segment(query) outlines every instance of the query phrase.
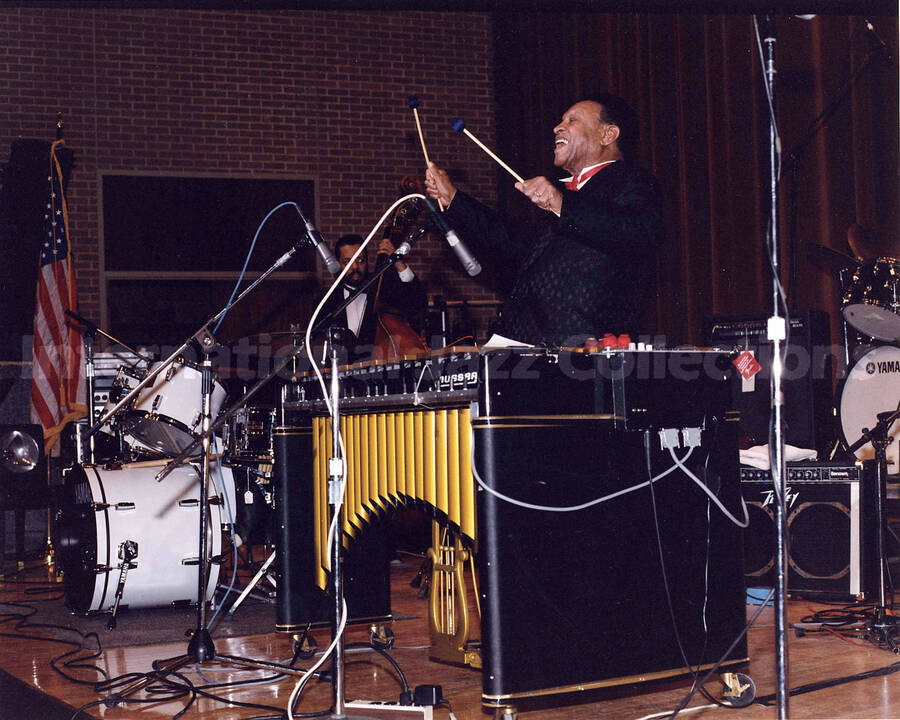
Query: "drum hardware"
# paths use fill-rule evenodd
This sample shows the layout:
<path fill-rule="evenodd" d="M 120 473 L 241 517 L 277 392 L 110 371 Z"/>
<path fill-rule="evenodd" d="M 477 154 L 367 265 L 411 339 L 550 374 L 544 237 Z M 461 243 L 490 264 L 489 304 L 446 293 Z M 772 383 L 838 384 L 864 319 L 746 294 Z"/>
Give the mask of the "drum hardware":
<path fill-rule="evenodd" d="M 198 503 L 181 504 L 180 500 L 198 498 L 198 470 L 191 466 L 180 466 L 168 484 L 160 486 L 151 480 L 162 464 L 124 465 L 116 470 L 99 466 L 77 465 L 66 469 L 59 519 L 59 552 L 65 585 L 66 605 L 75 613 L 109 612 L 113 603 L 114 579 L 110 573 L 116 569 L 115 552 L 126 539 L 137 543 L 142 552 L 140 566 L 130 572 L 121 603 L 132 608 L 163 607 L 186 601 L 197 602 L 197 596 L 191 593 L 197 569 L 181 565 L 184 557 L 197 557 L 194 518 L 199 515 Z M 210 557 L 222 555 L 222 516 L 219 503 L 210 507 L 209 530 L 206 535 Z M 233 480 L 229 469 L 223 467 L 221 492 L 233 496 Z M 208 602 L 213 598 L 219 571 L 217 564 L 202 597 Z"/>
<path fill-rule="evenodd" d="M 254 576 L 231 605 L 226 613 L 230 618 L 245 600 L 265 577 L 275 588 L 276 582 L 269 574 L 269 569 L 276 557 L 275 551 L 272 551 L 268 557 Z"/>
<path fill-rule="evenodd" d="M 200 478 L 202 498 L 206 497 L 209 474 L 209 439 L 267 383 L 284 369 L 306 346 L 305 342 L 294 348 L 279 361 L 266 377 L 259 380 L 239 400 L 213 420 L 210 412 L 213 387 L 211 352 L 215 344 L 208 327 L 223 318 L 228 309 L 241 301 L 275 270 L 286 262 L 304 244 L 315 243 L 309 236 L 312 232 L 307 227 L 307 235 L 258 277 L 233 300 L 202 325 L 201 329 L 188 339 L 165 360 L 157 364 L 139 384 L 99 418 L 90 429 L 90 434 L 96 433 L 116 413 L 129 403 L 195 341 L 200 345 L 204 355 L 202 366 L 202 429 L 198 436 L 184 448 L 162 469 L 154 476 L 158 483 L 170 475 L 202 445 Z M 187 648 L 187 655 L 175 659 L 166 670 L 171 671 L 191 662 L 202 662 L 216 657 L 216 651 L 206 621 L 206 602 L 199 601 L 197 607 L 197 621 Z M 371 274 L 356 293 L 352 294 L 327 317 L 319 320 L 311 330 L 316 331 L 327 326 L 334 315 L 342 311 L 401 257 L 402 253 L 394 253 L 378 271 Z M 198 545 L 200 550 L 198 571 L 198 598 L 202 596 L 207 574 L 208 558 L 205 540 L 207 502 L 201 502 Z M 347 718 L 343 713 L 343 679 L 342 654 L 336 649 L 334 668 L 335 700 L 336 717 Z M 298 675 L 306 674 L 286 666 L 278 665 L 279 672 Z M 221 656 L 232 662 L 257 666 L 249 661 L 231 656 Z M 399 200 L 390 209 L 409 199 L 408 196 Z M 340 544 L 336 542 L 337 554 L 340 555 Z M 335 354 L 333 362 L 338 362 Z"/>
<path fill-rule="evenodd" d="M 213 659 L 217 655 L 206 621 L 206 603 L 202 600 L 207 585 L 209 558 L 206 541 L 207 511 L 216 507 L 206 502 L 210 461 L 210 437 L 235 410 L 250 401 L 249 393 L 214 424 L 212 420 L 215 390 L 221 389 L 221 399 L 224 400 L 224 389 L 216 388 L 212 368 L 212 352 L 215 346 L 214 337 L 209 328 L 223 318 L 228 310 L 243 299 L 272 273 L 291 258 L 299 248 L 312 242 L 311 238 L 305 236 L 245 288 L 240 294 L 201 325 L 200 329 L 184 341 L 168 358 L 156 364 L 140 382 L 97 420 L 89 432 L 96 433 L 115 414 L 136 400 L 144 389 L 151 386 L 160 374 L 165 373 L 169 383 L 176 377 L 174 363 L 196 341 L 203 353 L 200 376 L 201 394 L 201 431 L 198 437 L 191 431 L 189 441 L 179 434 L 187 423 L 180 426 L 174 422 L 166 424 L 159 422 L 164 412 L 164 404 L 168 398 L 158 394 L 157 417 L 149 417 L 150 413 L 132 415 L 128 422 L 132 434 L 163 450 L 169 447 L 168 443 L 178 443 L 178 456 L 154 476 L 157 482 L 171 474 L 201 446 L 200 492 L 198 534 L 199 555 L 197 572 L 198 596 L 196 625 L 192 631 L 185 658 L 178 658 L 176 666 Z M 289 355 L 282 365 L 255 386 L 256 391 L 287 364 L 293 355 Z"/>
<path fill-rule="evenodd" d="M 882 257 L 860 263 L 851 276 L 848 287 L 842 291 L 842 315 L 855 328 L 869 337 L 886 342 L 896 342 L 900 337 L 900 261 L 893 258 Z"/>
<path fill-rule="evenodd" d="M 87 446 L 84 451 L 85 459 L 93 465 L 95 458 L 95 441 L 94 436 L 97 430 L 110 419 L 112 413 L 108 414 L 103 423 L 97 423 L 95 400 L 95 367 L 94 336 L 98 333 L 113 342 L 121 346 L 141 361 L 145 359 L 139 352 L 117 338 L 106 332 L 82 316 L 67 309 L 65 315 L 79 323 L 83 328 L 82 335 L 85 348 L 85 360 L 86 386 L 88 409 L 87 417 L 95 424 L 87 434 Z"/>
<path fill-rule="evenodd" d="M 900 407 L 900 348 L 892 345 L 882 345 L 870 348 L 858 357 L 842 381 L 837 409 L 839 420 L 840 440 L 846 448 L 863 434 L 880 411 L 887 407 Z M 897 442 L 889 442 L 885 450 L 888 475 L 900 473 L 900 449 Z M 875 458 L 875 450 L 872 443 L 864 442 L 852 451 L 858 459 L 866 460 Z M 895 440 L 900 435 L 900 422 L 887 429 L 888 437 Z"/>
<path fill-rule="evenodd" d="M 103 511 L 108 509 L 111 507 L 116 510 L 134 510 L 136 505 L 132 502 L 124 502 L 112 504 L 101 502 L 99 503 L 95 502 L 90 505 L 93 510 L 98 511 Z"/>
<path fill-rule="evenodd" d="M 127 540 L 119 545 L 118 556 L 122 561 L 119 566 L 120 573 L 111 614 L 106 626 L 108 630 L 113 630 L 116 626 L 116 617 L 120 602 L 123 595 L 129 569 L 137 568 L 137 565 L 130 562 L 138 556 L 138 544 L 131 540 Z"/>
<path fill-rule="evenodd" d="M 135 438 L 137 447 L 141 445 L 170 457 L 181 451 L 197 437 L 197 431 L 202 419 L 202 413 L 197 408 L 197 401 L 201 396 L 202 371 L 195 366 L 179 358 L 149 389 L 142 392 L 129 404 L 122 417 L 122 425 L 125 432 Z M 222 385 L 215 381 L 210 414 L 216 415 L 224 403 L 226 393 Z M 150 366 L 152 372 L 156 364 Z"/>
<path fill-rule="evenodd" d="M 195 440 L 174 460 L 153 476 L 157 482 L 174 473 L 184 473 L 182 462 L 202 445 L 203 449 L 200 474 L 201 498 L 206 497 L 209 478 L 210 455 L 209 451 L 210 437 L 227 419 L 233 411 L 246 404 L 255 392 L 280 372 L 302 349 L 302 344 L 265 378 L 257 383 L 252 390 L 221 417 L 221 422 L 211 424 L 210 399 L 213 393 L 212 367 L 210 353 L 214 346 L 213 338 L 207 327 L 223 318 L 230 307 L 239 302 L 278 268 L 287 262 L 299 248 L 305 245 L 315 245 L 309 227 L 305 236 L 237 296 L 207 321 L 197 333 L 189 338 L 165 360 L 159 363 L 124 396 L 95 419 L 88 433 L 88 438 L 100 431 L 107 422 L 130 403 L 161 373 L 167 370 L 192 342 L 197 341 L 204 352 L 201 388 L 202 400 L 202 429 L 199 438 Z M 208 578 L 214 594 L 216 573 L 206 573 L 211 562 L 206 549 L 207 531 L 207 507 L 214 511 L 218 509 L 215 503 L 199 502 L 200 520 L 198 528 L 198 544 L 200 551 L 196 575 L 198 583 L 197 608 L 197 622 L 185 655 L 170 659 L 161 664 L 159 671 L 163 676 L 175 672 L 183 666 L 215 657 L 215 649 L 206 624 L 205 610 L 209 597 L 204 598 Z M 73 512 L 75 529 L 68 542 L 70 555 L 78 555 L 78 530 L 85 530 L 78 522 L 84 520 L 84 513 Z M 303 676 L 305 672 L 282 664 L 266 663 L 266 667 L 288 675 Z M 146 679 L 133 683 L 118 693 L 124 698 L 146 687 L 152 680 Z M 260 663 L 232 656 L 220 656 L 232 663 L 258 668 Z M 171 544 L 168 537 L 164 547 L 169 548 Z M 173 600 L 171 604 L 181 604 L 183 600 Z M 101 469 L 90 467 L 91 471 L 99 473 Z M 81 491 L 76 487 L 74 492 L 77 497 Z M 300 212 L 295 203 L 282 203 L 292 205 Z M 212 533 L 214 542 L 217 533 Z M 138 468 L 142 474 L 145 468 Z M 213 560 L 220 556 L 212 555 Z M 83 468 L 76 466 L 83 473 Z"/>
<path fill-rule="evenodd" d="M 895 638 L 900 630 L 900 620 L 892 614 L 891 609 L 887 604 L 887 577 L 890 572 L 885 546 L 885 525 L 887 520 L 884 510 L 884 501 L 887 473 L 886 447 L 893 442 L 894 438 L 888 436 L 888 431 L 892 424 L 900 418 L 900 408 L 891 411 L 876 413 L 876 424 L 871 429 L 864 428 L 861 437 L 848 447 L 849 452 L 854 452 L 867 443 L 871 443 L 875 450 L 876 468 L 875 516 L 876 522 L 876 552 L 878 564 L 878 603 L 874 611 L 873 617 L 867 626 L 867 638 L 878 644 L 885 644 L 895 653 L 900 652 L 900 647 Z"/>

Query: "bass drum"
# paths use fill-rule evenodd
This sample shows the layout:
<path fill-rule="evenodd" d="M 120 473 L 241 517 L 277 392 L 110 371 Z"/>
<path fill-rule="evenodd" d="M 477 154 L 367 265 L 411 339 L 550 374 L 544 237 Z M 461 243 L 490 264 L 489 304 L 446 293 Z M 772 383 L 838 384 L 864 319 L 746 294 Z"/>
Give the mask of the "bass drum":
<path fill-rule="evenodd" d="M 845 445 L 849 446 L 862 436 L 864 428 L 872 428 L 877 422 L 877 414 L 896 410 L 900 404 L 900 348 L 886 345 L 873 348 L 860 357 L 850 369 L 840 394 L 839 413 L 842 436 Z M 898 462 L 900 454 L 900 421 L 896 421 L 888 431 L 888 436 L 895 438 L 887 447 L 888 474 L 895 475 L 900 473 Z M 855 452 L 858 459 L 874 459 L 874 449 L 871 443 L 866 443 Z"/>
<path fill-rule="evenodd" d="M 160 461 L 125 465 L 118 469 L 76 465 L 67 471 L 57 533 L 67 608 L 77 613 L 109 611 L 113 604 L 121 567 L 120 548 L 127 540 L 137 543 L 137 554 L 127 575 L 120 607 L 143 608 L 196 603 L 198 594 L 199 473 L 193 466 L 179 466 L 159 483 L 154 476 L 166 465 Z M 219 556 L 222 546 L 223 517 L 229 517 L 226 508 L 235 508 L 234 485 L 230 469 L 211 464 L 208 495 L 210 499 L 206 537 L 208 557 Z M 212 600 L 218 579 L 219 567 L 215 562 L 210 564 L 205 601 Z"/>
<path fill-rule="evenodd" d="M 142 390 L 128 408 L 123 420 L 125 431 L 149 448 L 171 456 L 178 455 L 197 439 L 200 433 L 202 394 L 202 372 L 190 365 L 176 362 L 155 378 L 152 385 Z M 215 419 L 226 399 L 226 391 L 220 383 L 214 381 L 210 404 L 211 419 Z M 161 364 L 155 362 L 151 367 L 151 372 Z M 203 452 L 198 447 L 196 455 Z"/>

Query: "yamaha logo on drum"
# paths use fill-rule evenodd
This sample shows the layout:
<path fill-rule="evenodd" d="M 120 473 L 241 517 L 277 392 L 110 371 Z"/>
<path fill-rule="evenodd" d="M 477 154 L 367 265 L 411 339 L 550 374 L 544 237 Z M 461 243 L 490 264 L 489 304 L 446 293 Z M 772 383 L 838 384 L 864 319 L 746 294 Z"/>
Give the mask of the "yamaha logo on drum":
<path fill-rule="evenodd" d="M 866 363 L 866 372 L 871 375 L 877 372 L 878 374 L 889 373 L 896 373 L 900 372 L 900 361 L 892 360 L 887 361 L 875 362 Z"/>

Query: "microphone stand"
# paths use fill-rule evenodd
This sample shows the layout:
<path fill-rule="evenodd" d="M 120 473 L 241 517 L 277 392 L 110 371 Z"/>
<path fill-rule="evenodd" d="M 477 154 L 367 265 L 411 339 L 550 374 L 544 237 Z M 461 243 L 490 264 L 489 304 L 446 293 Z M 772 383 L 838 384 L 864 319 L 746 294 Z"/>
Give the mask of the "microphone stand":
<path fill-rule="evenodd" d="M 332 665 L 332 691 L 333 711 L 328 717 L 334 720 L 374 720 L 368 717 L 346 715 L 345 710 L 345 652 L 343 636 L 338 637 L 344 605 L 343 572 L 341 545 L 341 537 L 343 521 L 343 503 L 345 482 L 344 465 L 340 441 L 340 412 L 339 407 L 340 385 L 338 358 L 344 329 L 332 327 L 329 331 L 328 343 L 330 358 L 331 373 L 329 390 L 331 407 L 330 419 L 332 432 L 332 447 L 329 462 L 329 477 L 327 495 L 332 514 L 328 521 L 334 523 L 335 530 L 330 551 L 331 578 L 333 591 L 332 604 L 332 639 L 335 643 Z"/>
<path fill-rule="evenodd" d="M 211 352 L 214 346 L 214 339 L 212 334 L 209 330 L 209 326 L 224 316 L 232 307 L 236 305 L 248 295 L 272 273 L 286 263 L 296 252 L 300 248 L 312 242 L 305 237 L 296 243 L 269 268 L 257 278 L 232 301 L 202 324 L 197 332 L 185 339 L 179 347 L 154 370 L 150 372 L 128 393 L 100 418 L 95 423 L 89 431 L 89 435 L 95 434 L 113 415 L 130 402 L 161 373 L 169 368 L 176 359 L 187 350 L 192 341 L 197 341 L 204 353 Z M 193 448 L 200 447 L 198 442 Z"/>
<path fill-rule="evenodd" d="M 257 381 L 242 397 L 226 410 L 221 412 L 215 421 L 192 443 L 166 465 L 154 478 L 158 481 L 162 480 L 196 451 L 205 439 L 223 426 L 231 416 L 244 406 L 270 381 L 277 375 L 296 357 L 305 350 L 305 341 L 301 341 L 297 346 L 280 361 L 274 367 L 265 377 Z M 399 260 L 404 258 L 408 251 L 402 248 L 387 257 L 388 261 L 369 274 L 365 281 L 327 315 L 319 318 L 313 327 L 313 334 L 329 326 L 337 316 L 359 296 L 375 283 L 381 276 Z"/>
<path fill-rule="evenodd" d="M 305 236 L 245 289 L 234 301 L 224 307 L 203 324 L 197 332 L 185 340 L 170 356 L 151 372 L 95 423 L 88 433 L 91 438 L 115 413 L 130 402 L 143 388 L 147 386 L 162 372 L 172 365 L 194 340 L 198 342 L 204 354 L 202 366 L 202 434 L 199 441 L 190 446 L 195 449 L 202 443 L 203 449 L 200 466 L 200 483 L 198 543 L 198 598 L 197 622 L 188 645 L 187 658 L 201 662 L 215 657 L 215 648 L 206 625 L 206 595 L 208 556 L 207 544 L 209 460 L 210 439 L 212 435 L 211 424 L 211 398 L 213 386 L 213 376 L 211 354 L 216 343 L 208 327 L 225 315 L 228 310 L 242 300 L 273 272 L 287 262 L 307 240 Z M 182 452 L 177 463 L 170 463 L 168 467 L 171 471 L 188 456 Z"/>
<path fill-rule="evenodd" d="M 773 356 L 770 389 L 771 424 L 770 463 L 774 491 L 775 529 L 775 649 L 777 716 L 779 720 L 787 719 L 788 703 L 787 603 L 786 603 L 788 555 L 785 515 L 786 477 L 784 458 L 782 368 L 782 344 L 786 339 L 786 323 L 780 312 L 781 288 L 779 254 L 779 224 L 778 201 L 779 162 L 778 139 L 775 111 L 776 107 L 775 86 L 775 20 L 773 15 L 765 14 L 763 22 L 764 69 L 767 94 L 770 104 L 769 150 L 770 172 L 770 262 L 773 276 L 772 291 L 773 314 L 768 321 L 768 338 L 772 343 Z"/>
<path fill-rule="evenodd" d="M 208 463 L 208 446 L 211 436 L 238 410 L 242 407 L 267 383 L 285 368 L 305 347 L 304 340 L 282 359 L 267 376 L 259 380 L 237 401 L 213 422 L 209 422 L 208 398 L 204 397 L 204 411 L 203 430 L 200 436 L 156 475 L 156 480 L 161 481 L 187 458 L 202 444 L 204 461 Z M 339 512 L 342 493 L 338 496 L 338 489 L 343 487 L 343 471 L 340 459 L 338 398 L 339 394 L 338 339 L 332 331 L 329 341 L 331 357 L 331 378 L 333 453 L 334 463 L 330 464 L 332 471 L 329 484 L 329 499 L 332 505 L 332 512 Z M 205 609 L 198 609 L 198 626 L 188 646 L 188 653 L 184 662 L 209 660 L 215 658 L 223 659 L 240 664 L 251 664 L 247 659 L 217 654 L 211 636 L 205 625 Z M 364 282 L 330 313 L 317 321 L 313 328 L 314 332 L 330 325 L 345 308 L 370 287 L 390 268 L 409 252 L 408 241 L 396 252 L 388 256 L 386 261 L 366 278 Z M 329 716 L 335 720 L 374 720 L 367 716 L 345 715 L 344 670 L 344 653 L 342 639 L 335 646 L 332 674 L 332 689 L 335 713 Z M 336 638 L 343 604 L 343 576 L 340 539 L 341 518 L 337 522 L 331 561 L 334 598 L 332 636 Z M 201 578 L 205 578 L 205 541 L 205 536 L 201 540 Z M 201 599 L 206 583 L 202 579 L 197 582 Z M 201 529 L 206 527 L 201 518 Z M 262 578 L 259 574 L 254 585 Z M 272 553 L 266 564 L 274 558 Z M 201 483 L 206 473 L 201 473 Z"/>
<path fill-rule="evenodd" d="M 210 355 L 214 346 L 214 339 L 207 327 L 223 316 L 230 306 L 226 306 L 204 324 L 197 333 L 189 338 L 155 371 L 149 375 L 90 429 L 93 433 L 164 369 L 170 365 L 195 338 L 204 350 L 203 377 L 203 425 L 201 435 L 155 476 L 158 483 L 202 445 L 204 449 L 201 468 L 200 527 L 200 547 L 198 575 L 198 600 L 197 627 L 192 634 L 186 654 L 168 661 L 161 673 L 168 674 L 187 664 L 216 658 L 244 666 L 269 670 L 302 677 L 307 671 L 276 663 L 266 662 L 216 653 L 215 647 L 205 622 L 205 594 L 207 557 L 206 540 L 206 503 L 205 490 L 208 479 L 209 459 L 208 449 L 212 435 L 238 410 L 244 406 L 262 387 L 286 367 L 305 348 L 305 341 L 301 342 L 265 377 L 260 380 L 239 400 L 217 418 L 215 422 L 210 422 L 210 402 L 212 391 L 212 372 Z M 410 237 L 396 252 L 341 304 L 314 325 L 313 332 L 331 323 L 333 319 L 410 250 L 412 242 Z M 340 688 L 339 714 L 330 715 L 337 720 L 373 720 L 373 718 L 343 715 L 343 665 L 338 666 L 337 654 L 332 678 L 336 696 Z M 235 299 L 231 306 L 238 303 L 276 269 L 285 263 L 305 242 L 301 240 L 296 244 Z M 147 686 L 152 679 L 142 679 L 118 693 L 125 697 Z M 336 356 L 332 361 L 332 392 L 337 394 L 338 372 Z M 335 537 L 336 555 L 340 553 L 340 543 Z M 338 574 L 339 565 L 333 565 L 333 573 Z M 340 619 L 338 607 L 336 621 Z M 335 583 L 343 582 L 341 577 Z"/>
<path fill-rule="evenodd" d="M 64 310 L 66 316 L 75 320 L 91 332 L 99 334 L 117 345 L 122 347 L 140 360 L 145 360 L 149 359 L 128 344 L 107 332 L 89 320 L 78 314 L 69 310 Z M 136 363 L 132 363 L 130 367 L 134 367 Z"/>

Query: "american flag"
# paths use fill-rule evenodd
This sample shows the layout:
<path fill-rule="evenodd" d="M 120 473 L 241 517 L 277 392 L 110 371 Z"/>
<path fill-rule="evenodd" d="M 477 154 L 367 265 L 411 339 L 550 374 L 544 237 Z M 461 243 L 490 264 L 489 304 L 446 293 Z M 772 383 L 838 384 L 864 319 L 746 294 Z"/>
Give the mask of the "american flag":
<path fill-rule="evenodd" d="M 48 453 L 66 423 L 86 414 L 86 380 L 83 365 L 83 343 L 80 335 L 66 323 L 65 310 L 76 310 L 76 288 L 68 241 L 68 216 L 63 190 L 61 167 L 56 153 L 64 140 L 57 140 L 52 144 L 49 155 L 48 198 L 46 206 L 44 236 L 41 248 L 34 323 L 33 370 L 31 392 L 31 419 L 44 427 L 45 447 Z"/>

